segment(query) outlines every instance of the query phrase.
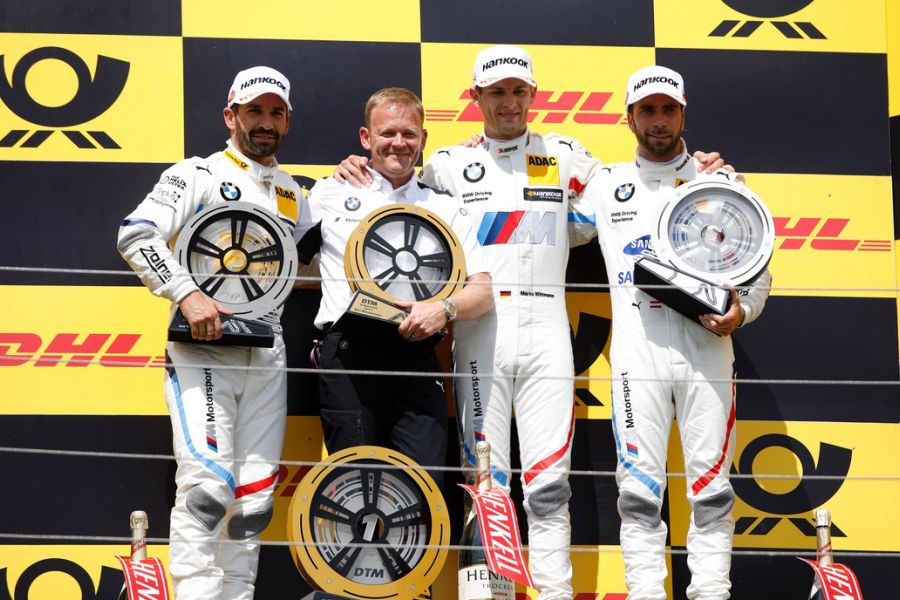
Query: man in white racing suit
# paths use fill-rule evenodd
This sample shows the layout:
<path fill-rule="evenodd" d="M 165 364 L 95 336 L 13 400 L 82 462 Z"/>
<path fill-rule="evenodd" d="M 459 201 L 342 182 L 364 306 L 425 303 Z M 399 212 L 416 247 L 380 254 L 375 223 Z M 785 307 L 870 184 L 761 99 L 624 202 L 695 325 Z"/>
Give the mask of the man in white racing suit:
<path fill-rule="evenodd" d="M 601 167 L 587 187 L 579 220 L 595 222 L 611 288 L 613 323 L 611 358 L 613 423 L 618 459 L 616 479 L 619 489 L 618 509 L 622 519 L 620 540 L 625 562 L 625 575 L 630 599 L 665 600 L 665 549 L 667 528 L 660 514 L 666 482 L 667 447 L 673 419 L 677 420 L 684 457 L 691 517 L 687 539 L 688 565 L 693 576 L 686 597 L 705 600 L 729 598 L 729 574 L 734 522 L 731 510 L 735 497 L 728 476 L 734 450 L 735 412 L 732 331 L 754 320 L 762 311 L 772 280 L 767 270 L 749 288 L 731 292 L 732 304 L 725 315 L 705 314 L 695 323 L 632 285 L 634 261 L 651 248 L 651 237 L 661 205 L 674 194 L 677 185 L 699 178 L 735 178 L 727 171 L 698 175 L 696 161 L 688 154 L 683 138 L 685 97 L 683 79 L 673 70 L 654 66 L 639 70 L 629 78 L 627 94 L 628 123 L 639 144 L 633 162 Z"/>
<path fill-rule="evenodd" d="M 513 411 L 516 416 L 525 507 L 528 524 L 530 569 L 541 600 L 572 599 L 568 475 L 574 426 L 574 368 L 565 298 L 565 277 L 569 246 L 567 231 L 570 203 L 578 198 L 599 164 L 577 140 L 552 133 L 543 136 L 527 129 L 528 112 L 535 99 L 536 87 L 530 54 L 520 47 L 501 45 L 483 49 L 475 59 L 470 95 L 483 112 L 484 130 L 475 147 L 453 146 L 434 151 L 419 176 L 424 183 L 449 192 L 471 217 L 494 282 L 495 309 L 478 319 L 454 326 L 454 370 L 465 377 L 455 379 L 455 395 L 464 463 L 474 470 L 474 442 L 483 439 L 491 443 L 492 472 L 495 484 L 510 490 L 510 436 Z M 360 157 L 348 157 L 334 174 L 365 186 L 369 182 L 360 173 Z M 593 235 L 593 226 L 572 222 L 580 237 Z M 723 164 L 714 152 L 704 158 L 716 166 Z"/>
<path fill-rule="evenodd" d="M 476 147 L 451 146 L 435 151 L 419 175 L 424 183 L 449 191 L 470 215 L 494 279 L 495 309 L 478 320 L 456 324 L 454 332 L 454 370 L 465 377 L 455 379 L 455 396 L 463 457 L 468 466 L 475 466 L 474 444 L 483 439 L 491 443 L 492 474 L 497 484 L 509 490 L 511 463 L 511 421 L 515 412 L 522 470 L 521 479 L 528 525 L 529 567 L 542 600 L 572 598 L 568 501 L 571 495 L 568 479 L 574 424 L 574 369 L 564 287 L 569 248 L 568 211 L 570 198 L 579 195 L 598 164 L 577 140 L 552 133 L 542 136 L 526 128 L 527 115 L 536 90 L 529 54 L 513 46 L 496 46 L 481 51 L 475 62 L 471 95 L 484 114 L 484 133 Z"/>
<path fill-rule="evenodd" d="M 286 360 L 279 322 L 281 307 L 262 318 L 276 330 L 274 348 L 167 342 L 165 397 L 172 421 L 175 454 L 177 462 L 175 504 L 171 512 L 170 571 L 178 600 L 211 599 L 252 600 L 259 553 L 258 537 L 271 519 L 274 489 L 283 442 L 286 414 L 286 372 Z M 274 154 L 282 143 L 290 122 L 289 81 L 275 69 L 258 66 L 237 73 L 222 114 L 231 136 L 225 149 L 206 158 L 188 158 L 167 169 L 149 194 L 123 222 L 118 235 L 118 250 L 153 294 L 169 299 L 190 323 L 192 337 L 200 342 L 219 339 L 223 334 L 219 313 L 232 313 L 203 293 L 170 250 L 187 221 L 206 206 L 236 200 L 257 204 L 280 218 L 289 237 L 297 221 L 302 192 L 290 175 L 279 169 Z"/>

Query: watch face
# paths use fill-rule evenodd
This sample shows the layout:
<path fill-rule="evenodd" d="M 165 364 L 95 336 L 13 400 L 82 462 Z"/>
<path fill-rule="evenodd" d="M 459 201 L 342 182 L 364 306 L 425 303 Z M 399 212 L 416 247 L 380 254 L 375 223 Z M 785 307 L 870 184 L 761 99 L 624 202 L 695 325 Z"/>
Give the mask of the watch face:
<path fill-rule="evenodd" d="M 457 315 L 457 308 L 455 304 L 450 300 L 447 299 L 443 300 L 445 314 L 448 320 L 452 320 L 456 319 Z"/>

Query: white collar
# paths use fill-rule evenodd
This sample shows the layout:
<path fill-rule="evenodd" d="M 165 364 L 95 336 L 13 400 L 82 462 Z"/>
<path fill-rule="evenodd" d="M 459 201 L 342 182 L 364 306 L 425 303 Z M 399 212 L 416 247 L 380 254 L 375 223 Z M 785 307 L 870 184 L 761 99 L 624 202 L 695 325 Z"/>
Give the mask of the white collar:
<path fill-rule="evenodd" d="M 636 153 L 635 164 L 637 166 L 639 175 L 643 181 L 659 181 L 667 177 L 671 177 L 685 171 L 685 169 L 692 168 L 693 162 L 687 149 L 686 144 L 682 139 L 682 149 L 681 153 L 671 160 L 664 162 L 657 162 L 649 160 L 641 156 L 638 150 Z"/>
<path fill-rule="evenodd" d="M 526 129 L 525 133 L 518 137 L 510 140 L 497 140 L 490 138 L 484 133 L 482 135 L 482 147 L 493 155 L 494 157 L 499 158 L 524 152 L 527 146 L 530 142 L 530 132 Z"/>
<path fill-rule="evenodd" d="M 375 190 L 379 190 L 388 195 L 395 194 L 401 197 L 407 197 L 418 188 L 417 178 L 414 171 L 408 181 L 398 188 L 394 188 L 392 183 L 380 173 L 368 166 L 366 168 L 373 179 L 372 185 L 371 183 L 368 189 Z"/>

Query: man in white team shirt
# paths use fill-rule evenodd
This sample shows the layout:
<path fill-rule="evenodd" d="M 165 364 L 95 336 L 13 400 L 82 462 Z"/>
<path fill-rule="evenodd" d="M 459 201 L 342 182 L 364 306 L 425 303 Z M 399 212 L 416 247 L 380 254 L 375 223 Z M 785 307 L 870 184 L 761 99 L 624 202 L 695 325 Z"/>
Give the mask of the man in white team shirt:
<path fill-rule="evenodd" d="M 320 417 L 329 454 L 356 445 L 380 445 L 400 451 L 421 465 L 442 467 L 446 461 L 448 409 L 442 380 L 436 377 L 347 374 L 346 370 L 405 371 L 434 373 L 442 370 L 434 350 L 439 334 L 452 319 L 464 323 L 483 314 L 492 307 L 491 279 L 465 211 L 415 178 L 415 166 L 426 140 L 422 102 L 414 93 L 402 88 L 385 88 L 372 95 L 365 108 L 365 126 L 360 128 L 360 143 L 372 153 L 369 172 L 372 182 L 362 190 L 329 178 L 321 180 L 311 189 L 296 232 L 301 262 L 309 263 L 318 252 L 323 296 L 314 324 L 323 331 L 319 360 Z M 346 279 L 344 254 L 350 237 L 368 215 L 379 208 L 396 205 L 426 208 L 452 228 L 462 245 L 468 275 L 464 287 L 445 300 L 401 303 L 411 311 L 397 329 L 369 319 L 341 319 L 351 302 L 352 290 Z M 409 272 L 412 264 L 422 267 L 416 227 L 406 227 L 403 248 L 386 248 L 395 242 L 384 240 L 375 253 L 393 267 L 383 278 L 389 294 L 421 276 Z M 429 472 L 440 486 L 443 470 Z"/>

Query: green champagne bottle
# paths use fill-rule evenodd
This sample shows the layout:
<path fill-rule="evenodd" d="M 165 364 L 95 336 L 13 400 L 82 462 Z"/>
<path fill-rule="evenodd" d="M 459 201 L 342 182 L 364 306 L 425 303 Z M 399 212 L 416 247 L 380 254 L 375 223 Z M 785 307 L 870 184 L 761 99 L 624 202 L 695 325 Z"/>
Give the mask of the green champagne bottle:
<path fill-rule="evenodd" d="M 480 530 L 476 513 L 473 507 L 468 513 L 460 545 L 464 547 L 459 551 L 458 568 L 458 600 L 515 600 L 515 585 L 513 581 L 503 576 L 491 572 L 488 568 Z M 490 468 L 490 444 L 484 441 L 476 442 L 475 452 L 476 456 L 476 483 L 479 491 L 491 490 L 492 482 Z"/>

